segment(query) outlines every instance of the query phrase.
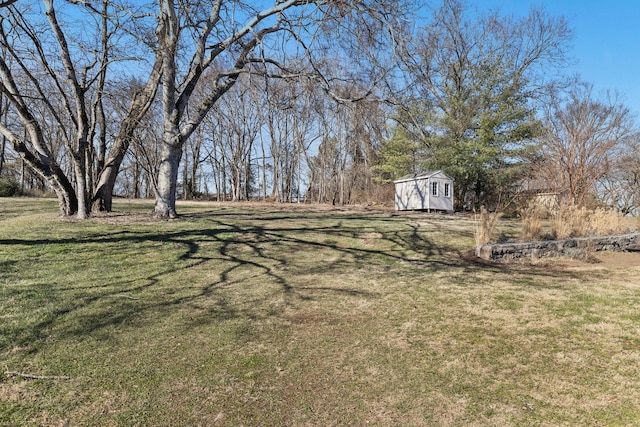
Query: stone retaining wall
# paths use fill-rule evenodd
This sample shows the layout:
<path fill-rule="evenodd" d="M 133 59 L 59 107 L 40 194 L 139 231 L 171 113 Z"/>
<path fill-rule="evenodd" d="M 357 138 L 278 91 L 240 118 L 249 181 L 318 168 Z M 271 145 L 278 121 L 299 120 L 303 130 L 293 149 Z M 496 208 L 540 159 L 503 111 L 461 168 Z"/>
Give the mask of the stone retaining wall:
<path fill-rule="evenodd" d="M 491 260 L 506 261 L 523 258 L 535 258 L 565 256 L 569 256 L 573 257 L 586 254 L 591 251 L 623 251 L 640 246 L 640 233 L 633 233 L 624 235 L 591 237 L 544 241 L 538 241 L 519 243 L 514 243 L 492 244 L 481 245 L 476 248 L 476 255 L 481 258 Z"/>

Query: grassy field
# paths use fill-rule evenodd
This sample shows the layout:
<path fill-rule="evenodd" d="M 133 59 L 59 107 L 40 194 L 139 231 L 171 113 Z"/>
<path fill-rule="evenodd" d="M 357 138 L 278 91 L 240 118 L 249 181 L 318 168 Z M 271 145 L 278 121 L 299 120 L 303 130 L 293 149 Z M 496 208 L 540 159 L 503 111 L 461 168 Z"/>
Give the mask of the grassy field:
<path fill-rule="evenodd" d="M 181 204 L 179 221 L 155 221 L 150 218 L 151 203 L 115 203 L 118 213 L 81 222 L 58 218 L 55 200 L 0 199 L 0 398 L 0 425 L 5 426 L 488 426 L 612 426 L 640 425 L 640 266 L 620 267 L 566 260 L 503 265 L 480 262 L 472 256 L 474 221 L 458 215 L 399 214 L 392 211 L 247 204 Z M 500 225 L 503 234 L 516 234 L 516 225 L 504 220 Z"/>

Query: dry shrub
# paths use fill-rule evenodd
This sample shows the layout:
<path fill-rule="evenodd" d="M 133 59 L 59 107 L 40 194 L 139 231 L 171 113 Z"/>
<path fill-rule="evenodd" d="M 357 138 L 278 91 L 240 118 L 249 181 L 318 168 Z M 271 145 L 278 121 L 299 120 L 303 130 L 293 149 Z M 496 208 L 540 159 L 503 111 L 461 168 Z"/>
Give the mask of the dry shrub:
<path fill-rule="evenodd" d="M 528 206 L 521 213 L 522 220 L 521 241 L 527 241 L 538 240 L 541 238 L 542 230 L 542 221 L 547 213 L 545 209 L 534 202 L 530 202 Z"/>
<path fill-rule="evenodd" d="M 496 231 L 498 222 L 503 214 L 498 212 L 489 213 L 484 207 L 482 207 L 478 216 L 475 231 L 475 237 L 476 245 L 483 245 L 492 242 Z"/>
<path fill-rule="evenodd" d="M 613 209 L 598 208 L 594 210 L 589 210 L 584 207 L 580 207 L 568 202 L 562 202 L 557 211 L 553 216 L 551 225 L 552 233 L 557 239 L 561 239 L 575 237 L 583 237 L 593 235 L 602 235 L 617 234 L 626 231 L 623 217 Z"/>
<path fill-rule="evenodd" d="M 378 184 L 374 183 L 369 193 L 369 203 L 374 204 L 386 206 L 393 206 L 395 197 L 395 188 L 393 184 Z"/>
<path fill-rule="evenodd" d="M 349 204 L 364 205 L 380 205 L 390 207 L 392 207 L 395 199 L 395 188 L 393 184 L 373 184 L 365 189 L 355 189 L 350 193 L 348 202 Z"/>
<path fill-rule="evenodd" d="M 584 236 L 587 234 L 589 222 L 586 208 L 577 206 L 571 202 L 563 201 L 560 204 L 556 212 L 553 214 L 551 224 L 551 231 L 556 239 L 562 239 L 574 237 Z"/>
<path fill-rule="evenodd" d="M 597 235 L 619 234 L 625 232 L 627 229 L 624 222 L 624 217 L 619 213 L 612 209 L 598 208 L 590 214 L 590 232 Z"/>

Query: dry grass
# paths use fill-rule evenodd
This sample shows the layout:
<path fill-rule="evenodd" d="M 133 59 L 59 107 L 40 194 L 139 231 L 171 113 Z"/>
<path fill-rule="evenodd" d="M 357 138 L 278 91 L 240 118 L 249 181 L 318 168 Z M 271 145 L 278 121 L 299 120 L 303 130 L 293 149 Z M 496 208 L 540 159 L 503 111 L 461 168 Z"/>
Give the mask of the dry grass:
<path fill-rule="evenodd" d="M 540 239 L 542 235 L 543 225 L 543 220 L 547 212 L 536 203 L 530 203 L 523 211 L 521 215 L 522 223 L 522 228 L 520 237 L 521 241 L 531 241 Z"/>
<path fill-rule="evenodd" d="M 628 231 L 625 219 L 621 214 L 612 209 L 596 208 L 589 216 L 589 231 L 597 235 L 619 234 Z"/>
<path fill-rule="evenodd" d="M 485 207 L 481 207 L 480 212 L 477 216 L 477 220 L 475 230 L 475 236 L 476 246 L 487 244 L 494 241 L 496 234 L 499 221 L 503 214 L 498 212 L 489 212 Z"/>
<path fill-rule="evenodd" d="M 564 200 L 553 214 L 551 220 L 551 234 L 557 239 L 562 239 L 574 237 L 580 237 L 588 235 L 589 219 L 589 213 L 586 208 L 577 206 Z"/>
<path fill-rule="evenodd" d="M 559 204 L 558 208 L 549 213 L 534 203 L 530 204 L 522 213 L 520 240 L 525 241 L 538 240 L 544 237 L 545 223 L 549 222 L 550 234 L 551 238 L 560 239 L 578 237 L 610 235 L 623 233 L 629 231 L 629 221 L 613 209 L 599 208 L 592 210 L 564 201 Z M 550 220 L 546 221 L 547 216 L 550 216 Z"/>
<path fill-rule="evenodd" d="M 184 216 L 176 221 L 142 222 L 138 213 L 151 211 L 142 203 L 128 224 L 123 216 L 116 222 L 59 220 L 54 203 L 23 202 L 22 208 L 0 199 L 0 368 L 42 375 L 64 375 L 72 378 L 66 381 L 28 380 L 0 375 L 0 426 L 139 426 L 365 426 L 640 425 L 640 262 L 632 257 L 625 266 L 547 260 L 510 266 L 486 263 L 467 255 L 474 242 L 474 221 L 466 216 L 417 214 L 357 208 L 232 204 L 178 204 Z M 516 223 L 504 219 L 496 223 L 499 233 L 515 233 Z"/>

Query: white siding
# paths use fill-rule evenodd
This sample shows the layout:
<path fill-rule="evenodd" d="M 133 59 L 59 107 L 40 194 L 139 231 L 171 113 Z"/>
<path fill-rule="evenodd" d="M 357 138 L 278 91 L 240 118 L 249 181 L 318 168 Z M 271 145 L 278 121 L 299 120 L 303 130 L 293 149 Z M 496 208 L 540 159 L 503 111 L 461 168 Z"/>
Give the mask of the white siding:
<path fill-rule="evenodd" d="M 453 180 L 441 171 L 419 176 L 408 177 L 395 181 L 395 210 L 427 210 L 431 209 L 436 210 L 453 211 Z M 445 195 L 445 184 L 448 185 L 448 195 Z M 438 185 L 434 193 L 434 185 Z"/>
<path fill-rule="evenodd" d="M 423 180 L 416 179 L 396 184 L 396 203 L 395 201 L 396 210 L 415 210 L 424 209 L 428 204 L 428 180 Z"/>

